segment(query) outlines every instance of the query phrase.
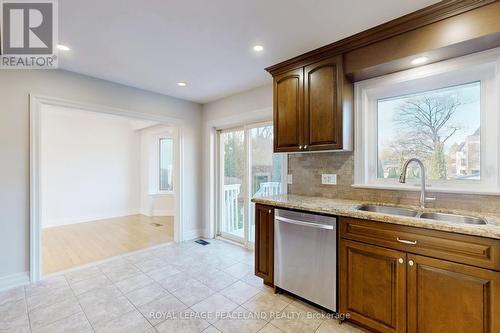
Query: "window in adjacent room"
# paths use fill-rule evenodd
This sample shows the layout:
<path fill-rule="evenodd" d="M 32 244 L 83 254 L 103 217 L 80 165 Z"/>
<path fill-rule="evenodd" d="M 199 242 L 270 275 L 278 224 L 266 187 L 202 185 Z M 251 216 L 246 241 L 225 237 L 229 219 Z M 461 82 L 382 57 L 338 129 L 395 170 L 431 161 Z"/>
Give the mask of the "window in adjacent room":
<path fill-rule="evenodd" d="M 160 138 L 159 143 L 159 192 L 169 192 L 173 191 L 173 183 L 172 179 L 173 171 L 173 139 L 169 138 Z"/>

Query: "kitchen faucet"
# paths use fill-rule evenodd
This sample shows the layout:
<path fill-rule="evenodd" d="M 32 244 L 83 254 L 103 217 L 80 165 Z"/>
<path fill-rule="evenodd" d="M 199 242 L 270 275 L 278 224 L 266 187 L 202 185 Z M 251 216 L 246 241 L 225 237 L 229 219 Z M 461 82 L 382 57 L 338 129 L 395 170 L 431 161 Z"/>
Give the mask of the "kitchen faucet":
<path fill-rule="evenodd" d="M 410 163 L 415 162 L 419 165 L 421 172 L 421 187 L 420 202 L 420 206 L 422 209 L 425 208 L 425 204 L 428 202 L 433 202 L 437 199 L 433 197 L 426 197 L 426 174 L 425 167 L 421 160 L 420 160 L 416 158 L 412 158 L 407 160 L 404 164 L 402 168 L 402 172 L 400 176 L 399 181 L 401 183 L 406 183 L 406 179 L 407 169 Z"/>

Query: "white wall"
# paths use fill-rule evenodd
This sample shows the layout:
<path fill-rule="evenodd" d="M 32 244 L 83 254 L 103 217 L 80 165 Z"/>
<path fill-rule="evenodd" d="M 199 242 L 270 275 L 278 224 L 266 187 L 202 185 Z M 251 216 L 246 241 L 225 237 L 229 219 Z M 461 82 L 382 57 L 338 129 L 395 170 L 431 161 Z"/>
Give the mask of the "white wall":
<path fill-rule="evenodd" d="M 272 84 L 271 84 L 246 91 L 203 105 L 203 117 L 204 123 L 225 119 L 228 120 L 233 119 L 236 121 L 238 118 L 244 121 L 246 117 L 250 116 L 249 113 L 251 114 L 260 111 L 266 113 L 267 117 L 272 116 L 272 111 L 273 95 Z"/>
<path fill-rule="evenodd" d="M 270 84 L 234 95 L 203 105 L 203 131 L 204 139 L 203 147 L 204 151 L 203 158 L 203 173 L 204 177 L 203 188 L 203 218 L 204 233 L 205 237 L 213 237 L 215 224 L 215 184 L 214 180 L 215 170 L 215 148 L 216 134 L 215 129 L 226 128 L 259 122 L 272 120 L 273 110 L 273 96 L 272 85 Z"/>
<path fill-rule="evenodd" d="M 133 130 L 133 121 L 128 118 L 93 112 L 43 105 L 41 115 L 41 163 L 42 227 L 50 227 L 78 223 L 139 213 L 140 199 L 140 133 Z"/>
<path fill-rule="evenodd" d="M 183 203 L 184 209 L 184 236 L 193 236 L 201 232 L 202 224 L 202 210 L 200 185 L 202 180 L 201 170 L 202 160 L 202 128 L 201 105 L 121 85 L 60 70 L 6 70 L 0 72 L 0 285 L 10 277 L 12 282 L 20 274 L 25 274 L 29 269 L 29 94 L 37 94 L 86 103 L 171 117 L 172 122 L 180 124 L 183 136 L 184 174 L 188 175 L 184 181 Z"/>

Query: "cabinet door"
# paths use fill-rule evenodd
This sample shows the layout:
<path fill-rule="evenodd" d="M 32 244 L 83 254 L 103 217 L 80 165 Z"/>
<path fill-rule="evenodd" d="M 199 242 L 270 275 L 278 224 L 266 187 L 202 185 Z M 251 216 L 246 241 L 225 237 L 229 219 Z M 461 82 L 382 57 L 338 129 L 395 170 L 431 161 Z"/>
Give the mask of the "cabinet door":
<path fill-rule="evenodd" d="M 304 76 L 304 114 L 305 126 L 304 131 L 305 141 L 304 139 L 305 150 L 330 150 L 342 148 L 342 93 L 343 79 L 342 56 L 340 55 L 305 67 Z"/>
<path fill-rule="evenodd" d="M 406 332 L 406 253 L 352 241 L 341 239 L 339 244 L 340 272 L 339 277 L 340 313 L 349 314 L 351 320 L 379 332 Z"/>
<path fill-rule="evenodd" d="M 303 143 L 303 69 L 299 68 L 282 74 L 274 78 L 274 151 L 277 152 L 287 152 L 300 151 Z"/>
<path fill-rule="evenodd" d="M 436 333 L 444 332 L 465 333 L 471 332 L 484 333 L 500 332 L 500 273 L 493 271 L 431 258 L 408 254 L 408 324 L 409 332 Z"/>
<path fill-rule="evenodd" d="M 257 204 L 255 208 L 255 275 L 261 277 L 267 285 L 273 286 L 274 272 L 274 207 Z"/>

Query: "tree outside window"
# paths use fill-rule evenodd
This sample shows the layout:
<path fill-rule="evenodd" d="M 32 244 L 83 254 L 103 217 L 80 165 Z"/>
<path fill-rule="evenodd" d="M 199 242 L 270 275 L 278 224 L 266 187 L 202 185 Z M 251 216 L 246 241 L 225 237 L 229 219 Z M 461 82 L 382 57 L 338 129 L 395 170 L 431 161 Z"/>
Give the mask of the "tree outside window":
<path fill-rule="evenodd" d="M 378 116 L 378 149 L 377 172 L 378 178 L 398 178 L 405 160 L 416 157 L 423 161 L 428 171 L 428 178 L 434 180 L 448 180 L 452 179 L 473 180 L 480 180 L 480 96 L 481 86 L 479 81 L 466 84 L 423 92 L 415 94 L 377 100 Z M 420 168 L 410 167 L 408 173 L 408 177 L 419 178 Z"/>

